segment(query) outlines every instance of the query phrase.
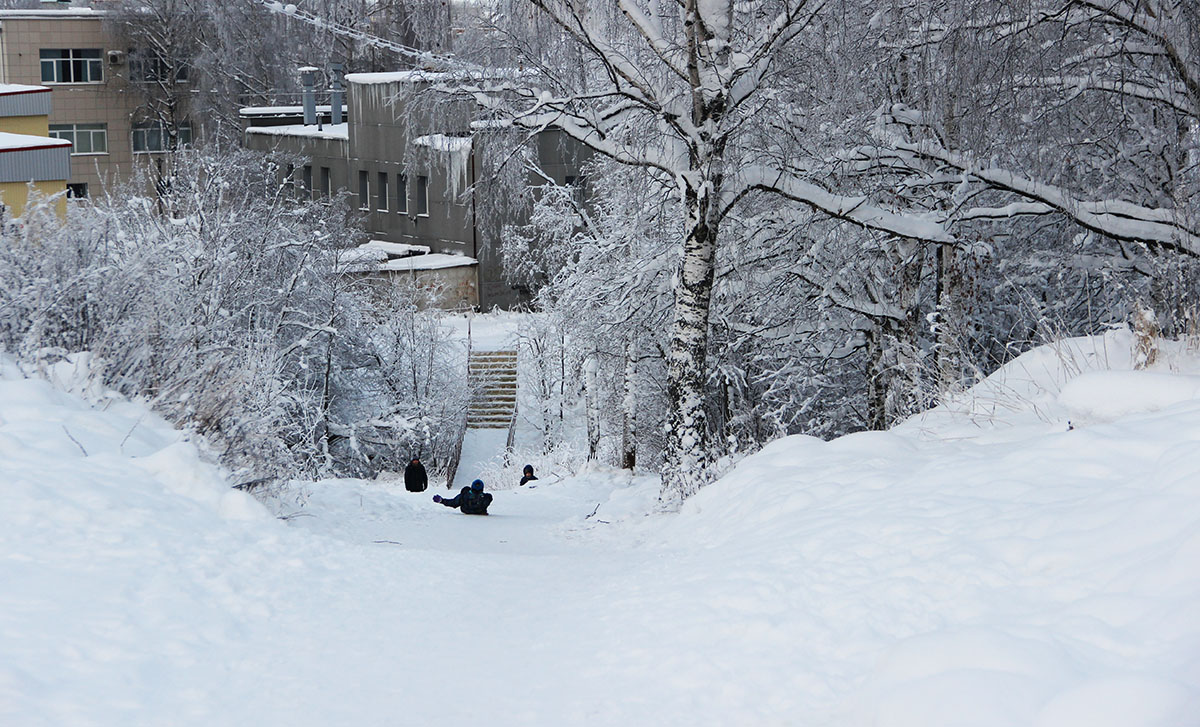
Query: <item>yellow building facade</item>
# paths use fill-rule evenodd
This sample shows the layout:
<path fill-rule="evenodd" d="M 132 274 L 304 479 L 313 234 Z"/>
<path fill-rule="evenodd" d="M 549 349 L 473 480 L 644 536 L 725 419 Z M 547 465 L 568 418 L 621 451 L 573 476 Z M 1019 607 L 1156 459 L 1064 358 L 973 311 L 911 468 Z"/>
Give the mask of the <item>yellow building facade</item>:
<path fill-rule="evenodd" d="M 32 194 L 47 197 L 58 195 L 56 207 L 60 216 L 66 215 L 66 182 L 70 176 L 71 141 L 49 137 L 49 117 L 51 106 L 50 88 L 40 86 L 0 84 L 0 220 L 22 217 Z"/>

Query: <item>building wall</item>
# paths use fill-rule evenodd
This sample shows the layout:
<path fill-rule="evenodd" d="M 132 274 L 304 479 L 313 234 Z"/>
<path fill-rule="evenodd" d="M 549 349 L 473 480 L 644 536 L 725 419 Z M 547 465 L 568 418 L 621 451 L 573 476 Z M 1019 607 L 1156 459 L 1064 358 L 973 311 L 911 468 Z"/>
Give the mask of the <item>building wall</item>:
<path fill-rule="evenodd" d="M 394 285 L 403 283 L 412 284 L 429 295 L 431 305 L 444 310 L 460 310 L 477 307 L 479 303 L 478 291 L 476 283 L 477 273 L 475 265 L 459 267 L 398 272 L 394 271 L 370 274 L 367 279 L 384 279 Z"/>
<path fill-rule="evenodd" d="M 466 133 L 469 129 L 469 111 L 460 104 L 441 104 L 436 109 L 439 121 L 436 127 L 427 121 L 429 114 L 405 105 L 402 100 L 411 94 L 413 86 L 404 74 L 351 74 L 347 79 L 349 106 L 352 122 L 349 128 L 349 176 L 357 206 L 364 211 L 367 230 L 375 238 L 427 246 L 435 253 L 447 253 L 478 257 L 478 243 L 470 200 L 455 197 L 445 154 L 414 145 L 413 141 L 424 133 Z M 377 184 L 380 172 L 388 175 L 391 200 L 386 212 L 379 211 L 373 199 L 365 206 L 359 196 L 359 171 L 367 171 L 370 185 Z M 419 176 L 427 178 L 428 213 L 418 215 L 416 195 Z M 401 213 L 395 200 L 400 174 L 406 177 L 407 209 Z M 474 180 L 469 178 L 457 186 L 464 189 Z"/>
<path fill-rule="evenodd" d="M 146 163 L 156 155 L 132 153 L 132 119 L 145 102 L 141 91 L 127 80 L 129 65 L 126 55 L 117 63 L 109 63 L 108 50 L 127 51 L 105 33 L 102 13 L 69 9 L 56 10 L 53 14 L 31 15 L 12 10 L 0 12 L 0 83 L 43 85 L 52 88 L 52 110 L 48 124 L 104 123 L 107 127 L 107 149 L 106 153 L 72 154 L 70 183 L 87 183 L 90 195 L 100 195 L 107 186 L 132 177 L 135 163 Z M 40 50 L 49 48 L 101 49 L 102 83 L 43 83 L 41 73 Z"/>
<path fill-rule="evenodd" d="M 5 116 L 3 123 L 3 131 L 20 134 L 24 134 L 36 136 L 48 136 L 48 118 L 45 114 L 37 116 Z"/>
<path fill-rule="evenodd" d="M 474 106 L 444 103 L 428 109 L 404 103 L 414 89 L 408 74 L 352 74 L 346 77 L 348 120 L 345 141 L 338 144 L 314 137 L 312 127 L 279 127 L 279 134 L 248 128 L 245 138 L 249 148 L 311 157 L 314 185 L 319 185 L 319 168 L 329 165 L 333 171 L 333 186 L 348 191 L 351 205 L 361 210 L 364 227 L 372 238 L 427 247 L 434 253 L 458 254 L 480 261 L 460 274 L 474 277 L 473 296 L 450 295 L 458 300 L 472 299 L 483 308 L 510 307 L 527 300 L 530 292 L 513 288 L 504 279 L 500 251 L 485 242 L 499 240 L 503 225 L 523 222 L 516 219 L 477 221 L 476 209 L 484 206 L 468 191 L 477 181 L 479 149 L 474 145 L 466 152 L 447 152 L 416 142 L 426 136 L 464 137 L 469 133 Z M 586 152 L 560 132 L 550 131 L 538 135 L 537 150 L 545 171 L 560 184 L 577 177 Z M 419 176 L 427 179 L 428 212 L 419 215 L 416 196 Z M 389 193 L 385 211 L 380 208 L 377 197 L 380 174 L 387 176 Z M 401 178 L 406 182 L 406 204 L 402 212 L 396 200 Z M 367 173 L 368 199 L 360 195 L 360 175 Z M 294 173 L 298 185 L 303 171 L 297 168 Z M 530 184 L 542 184 L 545 180 L 530 178 Z"/>
<path fill-rule="evenodd" d="M 0 182 L 0 203 L 4 208 L 4 217 L 18 217 L 22 215 L 28 203 L 30 186 L 30 182 Z M 65 192 L 66 188 L 65 180 L 33 182 L 32 187 L 39 194 L 46 197 Z M 61 218 L 66 216 L 66 202 L 65 195 L 61 195 L 55 204 L 55 211 Z"/>

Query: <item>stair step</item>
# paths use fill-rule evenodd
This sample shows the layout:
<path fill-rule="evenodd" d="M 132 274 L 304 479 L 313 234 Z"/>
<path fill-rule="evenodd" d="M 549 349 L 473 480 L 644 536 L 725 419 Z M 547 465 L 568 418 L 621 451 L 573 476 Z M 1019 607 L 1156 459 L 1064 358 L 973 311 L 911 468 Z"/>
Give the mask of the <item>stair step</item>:
<path fill-rule="evenodd" d="M 509 427 L 516 410 L 518 382 L 517 366 L 518 355 L 516 350 L 476 351 L 470 353 L 468 361 L 468 383 L 474 392 L 467 412 L 467 427 L 473 429 L 504 429 Z"/>

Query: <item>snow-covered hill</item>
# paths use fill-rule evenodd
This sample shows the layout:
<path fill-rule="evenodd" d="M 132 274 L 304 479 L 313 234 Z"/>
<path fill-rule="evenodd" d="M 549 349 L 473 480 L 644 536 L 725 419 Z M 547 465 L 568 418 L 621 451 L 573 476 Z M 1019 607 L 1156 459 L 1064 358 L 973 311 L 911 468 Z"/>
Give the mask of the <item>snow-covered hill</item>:
<path fill-rule="evenodd" d="M 0 364 L 0 724 L 27 725 L 850 725 L 886 727 L 1184 727 L 1200 724 L 1200 396 L 1197 356 L 1169 345 L 1154 372 L 1130 372 L 1128 333 L 1118 332 L 1031 351 L 958 400 L 888 432 L 857 434 L 828 443 L 800 436 L 777 441 L 689 501 L 680 514 L 645 516 L 655 500 L 653 479 L 606 473 L 498 493 L 490 518 L 467 517 L 388 483 L 343 480 L 303 484 L 307 504 L 285 522 L 227 485 L 182 436 L 134 404 L 91 391 L 92 405 L 68 391 L 76 379 L 64 363 L 52 372 L 57 386 Z"/>

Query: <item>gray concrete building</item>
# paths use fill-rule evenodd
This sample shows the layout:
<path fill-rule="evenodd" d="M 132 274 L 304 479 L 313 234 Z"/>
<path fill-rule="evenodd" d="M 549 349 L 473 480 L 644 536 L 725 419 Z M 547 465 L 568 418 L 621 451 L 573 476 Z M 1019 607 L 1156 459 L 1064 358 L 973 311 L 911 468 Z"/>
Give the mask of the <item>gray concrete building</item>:
<path fill-rule="evenodd" d="M 385 249 L 392 252 L 383 264 L 444 282 L 446 306 L 477 305 L 482 308 L 511 307 L 528 299 L 529 292 L 506 284 L 497 245 L 504 225 L 521 221 L 501 214 L 483 214 L 493 209 L 492 200 L 478 198 L 493 186 L 478 184 L 485 139 L 473 124 L 476 108 L 462 102 L 444 102 L 435 109 L 414 109 L 402 101 L 431 79 L 427 72 L 407 72 L 350 74 L 346 77 L 346 119 L 339 123 L 336 115 L 309 118 L 310 124 L 303 124 L 301 107 L 256 108 L 244 110 L 246 147 L 267 152 L 280 152 L 304 160 L 292 172 L 296 187 L 319 197 L 348 191 L 372 240 L 387 244 L 374 247 L 376 254 Z M 542 169 L 558 184 L 576 183 L 585 153 L 553 129 L 538 135 L 536 149 Z M 399 261 L 400 252 L 419 255 L 427 253 L 430 257 Z M 291 113 L 293 123 L 281 123 Z M 473 277 L 469 289 L 462 281 Z"/>

